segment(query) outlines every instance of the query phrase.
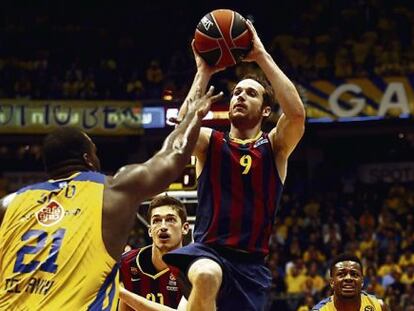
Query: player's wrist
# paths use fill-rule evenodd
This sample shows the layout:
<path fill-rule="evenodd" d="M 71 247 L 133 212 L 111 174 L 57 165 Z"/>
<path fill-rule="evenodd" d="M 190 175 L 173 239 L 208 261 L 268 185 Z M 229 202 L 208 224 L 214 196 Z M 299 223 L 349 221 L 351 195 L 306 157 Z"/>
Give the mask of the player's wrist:
<path fill-rule="evenodd" d="M 208 66 L 209 65 L 204 65 L 206 66 L 199 67 L 198 70 L 197 75 L 198 73 L 198 78 L 201 80 L 209 80 L 213 74 L 214 73 L 214 69 L 213 68 Z"/>
<path fill-rule="evenodd" d="M 266 64 L 265 63 L 273 60 L 270 54 L 264 49 L 260 50 L 256 51 L 255 60 L 258 65 Z"/>

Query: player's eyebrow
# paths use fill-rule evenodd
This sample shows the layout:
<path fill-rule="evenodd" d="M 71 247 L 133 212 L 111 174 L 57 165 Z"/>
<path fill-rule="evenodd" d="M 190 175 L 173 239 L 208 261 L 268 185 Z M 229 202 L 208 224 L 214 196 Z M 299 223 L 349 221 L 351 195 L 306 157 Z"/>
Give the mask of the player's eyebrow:
<path fill-rule="evenodd" d="M 165 217 L 169 217 L 174 216 L 172 217 L 177 217 L 177 215 L 173 214 L 167 214 L 165 215 L 164 216 Z M 159 217 L 163 217 L 163 216 L 158 214 L 153 214 L 151 218 Z"/>
<path fill-rule="evenodd" d="M 245 89 L 247 91 L 253 91 L 257 93 L 258 93 L 258 89 L 257 91 L 256 89 L 252 87 L 248 87 L 244 88 L 239 86 L 235 88 L 234 87 L 233 93 L 237 90 L 241 90 Z"/>

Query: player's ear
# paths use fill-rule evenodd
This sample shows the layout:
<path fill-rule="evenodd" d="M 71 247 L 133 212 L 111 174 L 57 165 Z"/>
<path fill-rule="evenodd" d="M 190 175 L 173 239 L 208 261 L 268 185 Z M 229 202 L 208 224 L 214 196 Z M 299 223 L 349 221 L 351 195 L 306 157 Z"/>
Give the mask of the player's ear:
<path fill-rule="evenodd" d="M 88 153 L 84 153 L 83 156 L 82 156 L 85 162 L 85 163 L 89 168 L 94 169 L 94 165 L 89 154 Z"/>
<path fill-rule="evenodd" d="M 182 234 L 184 235 L 188 234 L 190 227 L 188 222 L 185 222 L 182 227 Z"/>
<path fill-rule="evenodd" d="M 262 112 L 262 116 L 265 117 L 269 117 L 272 111 L 270 106 L 265 106 Z"/>
<path fill-rule="evenodd" d="M 332 277 L 330 277 L 329 282 L 331 289 L 335 288 L 334 287 L 334 281 Z"/>
<path fill-rule="evenodd" d="M 149 237 L 153 238 L 152 237 L 151 227 L 149 225 L 148 229 L 148 233 Z"/>

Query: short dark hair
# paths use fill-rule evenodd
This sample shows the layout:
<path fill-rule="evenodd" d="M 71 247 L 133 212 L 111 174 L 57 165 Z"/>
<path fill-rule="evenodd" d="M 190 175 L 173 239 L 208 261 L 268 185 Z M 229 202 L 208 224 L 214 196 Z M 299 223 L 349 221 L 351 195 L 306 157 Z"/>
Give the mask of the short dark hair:
<path fill-rule="evenodd" d="M 239 81 L 249 79 L 254 80 L 260 84 L 264 87 L 265 91 L 263 95 L 263 107 L 266 106 L 270 106 L 272 109 L 275 105 L 275 102 L 274 91 L 269 81 L 263 76 L 258 75 L 254 74 L 248 74 L 244 76 L 243 76 L 241 80 Z"/>
<path fill-rule="evenodd" d="M 155 208 L 162 206 L 169 206 L 176 210 L 182 222 L 183 223 L 187 221 L 187 213 L 185 205 L 179 200 L 166 194 L 162 195 L 160 195 L 152 199 L 152 200 L 147 211 L 147 219 L 149 223 L 151 222 L 151 218 L 152 210 Z"/>
<path fill-rule="evenodd" d="M 88 153 L 92 150 L 92 146 L 91 142 L 87 137 L 84 132 L 77 128 L 71 127 L 59 127 L 46 136 L 43 142 L 43 161 L 46 172 L 48 173 L 57 169 L 63 166 L 74 165 L 85 165 L 83 154 Z"/>
<path fill-rule="evenodd" d="M 361 273 L 362 271 L 362 263 L 358 257 L 352 254 L 344 253 L 346 254 L 341 254 L 336 257 L 335 257 L 330 266 L 330 276 L 333 276 L 333 271 L 337 263 L 346 261 L 350 261 L 358 263 L 361 269 Z"/>

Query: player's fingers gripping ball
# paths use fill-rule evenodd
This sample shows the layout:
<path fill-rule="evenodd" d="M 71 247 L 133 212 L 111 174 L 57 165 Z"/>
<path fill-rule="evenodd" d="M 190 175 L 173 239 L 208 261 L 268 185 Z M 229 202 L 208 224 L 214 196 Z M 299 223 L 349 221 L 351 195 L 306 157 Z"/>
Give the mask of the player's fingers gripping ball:
<path fill-rule="evenodd" d="M 242 60 L 252 48 L 252 34 L 246 25 L 246 19 L 238 13 L 228 9 L 219 9 L 211 12 L 204 16 L 197 25 L 194 38 L 194 45 L 196 50 L 203 59 L 211 66 L 222 67 L 226 67 L 234 65 Z"/>

